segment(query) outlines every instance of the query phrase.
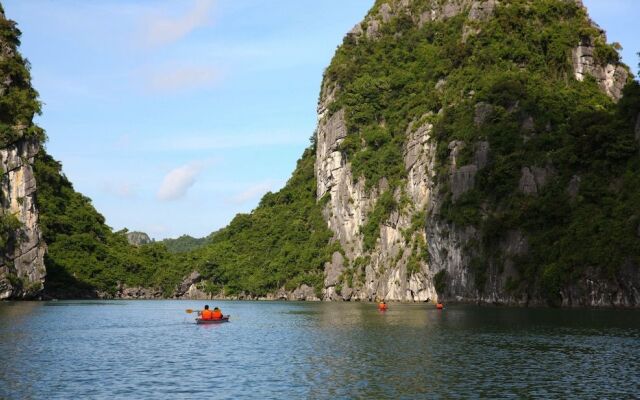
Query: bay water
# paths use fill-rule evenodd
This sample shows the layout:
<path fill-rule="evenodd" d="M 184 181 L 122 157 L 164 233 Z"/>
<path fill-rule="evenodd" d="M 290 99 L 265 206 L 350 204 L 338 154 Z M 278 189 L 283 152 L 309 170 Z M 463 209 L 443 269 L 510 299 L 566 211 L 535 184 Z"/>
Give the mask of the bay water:
<path fill-rule="evenodd" d="M 373 303 L 348 303 L 195 301 L 61 301 L 53 302 L 0 302 L 0 398 L 13 399 L 155 399 L 226 398 L 287 399 L 381 399 L 530 398 L 623 399 L 640 398 L 640 310 L 529 309 L 465 306 L 452 306 L 440 311 L 427 304 L 390 304 L 388 312 L 379 312 Z M 194 314 L 186 314 L 185 309 L 201 309 L 204 305 L 219 306 L 232 322 L 215 325 L 195 325 Z"/>

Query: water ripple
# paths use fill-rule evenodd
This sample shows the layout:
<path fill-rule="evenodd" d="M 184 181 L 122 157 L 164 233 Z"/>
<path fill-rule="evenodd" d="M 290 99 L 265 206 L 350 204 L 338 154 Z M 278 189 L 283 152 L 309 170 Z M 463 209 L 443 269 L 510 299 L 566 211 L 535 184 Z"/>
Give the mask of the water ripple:
<path fill-rule="evenodd" d="M 71 398 L 111 399 L 116 398 L 191 398 L 203 396 L 218 398 L 307 398 L 311 399 L 342 398 L 446 399 L 487 398 L 636 398 L 640 392 L 640 312 L 633 311 L 552 310 L 451 307 L 441 312 L 425 305 L 392 305 L 389 311 L 381 314 L 370 304 L 349 304 L 219 302 L 225 313 L 232 314 L 232 323 L 197 327 L 183 310 L 203 306 L 203 302 L 165 301 L 124 301 L 112 302 L 2 303 L 0 309 L 0 398 L 66 399 Z"/>

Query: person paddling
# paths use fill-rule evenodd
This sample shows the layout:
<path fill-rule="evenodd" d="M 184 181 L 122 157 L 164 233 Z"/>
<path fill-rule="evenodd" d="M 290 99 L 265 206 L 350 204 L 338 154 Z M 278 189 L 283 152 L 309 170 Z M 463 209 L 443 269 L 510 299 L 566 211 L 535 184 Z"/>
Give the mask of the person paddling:
<path fill-rule="evenodd" d="M 212 319 L 217 320 L 221 320 L 223 317 L 222 311 L 217 307 L 215 307 L 212 313 Z"/>
<path fill-rule="evenodd" d="M 205 305 L 204 308 L 204 310 L 198 312 L 202 320 L 210 320 L 214 319 L 214 311 L 213 313 L 210 309 L 209 311 L 209 305 Z"/>
<path fill-rule="evenodd" d="M 387 309 L 387 305 L 385 301 L 383 299 L 378 305 L 378 309 L 381 311 L 386 311 Z"/>

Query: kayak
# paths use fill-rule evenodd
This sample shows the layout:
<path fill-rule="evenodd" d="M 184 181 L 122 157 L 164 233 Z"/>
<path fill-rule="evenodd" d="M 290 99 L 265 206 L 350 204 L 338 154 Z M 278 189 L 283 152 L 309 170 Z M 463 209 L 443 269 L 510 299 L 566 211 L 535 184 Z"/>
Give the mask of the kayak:
<path fill-rule="evenodd" d="M 216 320 L 212 319 L 213 320 L 204 320 L 200 318 L 196 318 L 196 324 L 216 324 L 220 323 L 229 322 L 230 315 L 225 315 L 227 316 L 224 316 L 220 319 Z"/>

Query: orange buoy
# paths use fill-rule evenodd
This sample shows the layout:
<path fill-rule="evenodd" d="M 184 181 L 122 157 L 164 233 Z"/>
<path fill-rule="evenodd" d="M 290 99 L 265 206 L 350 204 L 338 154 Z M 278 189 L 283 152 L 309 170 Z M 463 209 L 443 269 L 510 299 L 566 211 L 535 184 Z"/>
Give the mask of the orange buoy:
<path fill-rule="evenodd" d="M 444 307 L 442 303 L 438 303 L 437 302 L 436 307 L 438 310 L 442 310 Z"/>

